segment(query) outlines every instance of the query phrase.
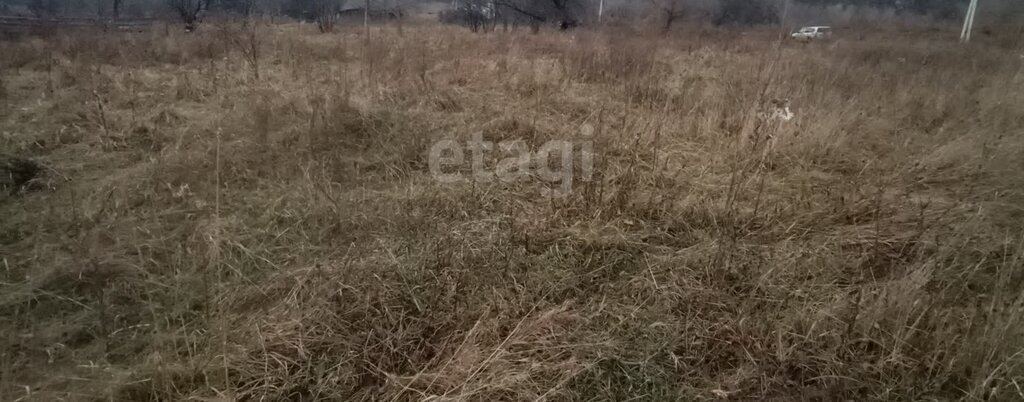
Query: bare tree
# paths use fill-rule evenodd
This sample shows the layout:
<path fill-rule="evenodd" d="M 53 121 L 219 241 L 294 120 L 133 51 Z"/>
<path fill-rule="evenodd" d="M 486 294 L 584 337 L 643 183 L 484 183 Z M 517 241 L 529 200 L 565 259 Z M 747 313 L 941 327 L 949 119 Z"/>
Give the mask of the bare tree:
<path fill-rule="evenodd" d="M 464 0 L 454 11 L 445 17 L 451 22 L 456 22 L 468 26 L 472 32 L 478 32 L 483 28 L 485 32 L 489 24 L 494 17 L 494 7 L 491 1 L 487 0 Z"/>
<path fill-rule="evenodd" d="M 495 6 L 515 13 L 528 19 L 533 33 L 537 33 L 541 25 L 548 20 L 546 10 L 539 6 L 544 5 L 536 0 L 499 0 L 494 2 Z"/>
<path fill-rule="evenodd" d="M 337 20 L 340 7 L 337 0 L 314 0 L 312 13 L 317 25 L 318 30 L 323 33 L 331 32 L 332 31 Z"/>
<path fill-rule="evenodd" d="M 186 32 L 193 32 L 201 21 L 202 16 L 209 4 L 209 0 L 166 0 L 168 6 L 177 12 L 182 22 L 184 23 Z"/>
<path fill-rule="evenodd" d="M 534 0 L 498 0 L 493 3 L 497 6 L 502 7 L 527 17 L 538 22 L 544 22 L 548 20 L 548 13 L 544 6 L 546 3 Z M 560 4 L 561 2 L 557 0 L 552 0 L 556 4 Z"/>
<path fill-rule="evenodd" d="M 262 53 L 263 41 L 263 36 L 261 30 L 262 21 L 256 16 L 250 15 L 245 17 L 240 24 L 227 24 L 222 27 L 222 34 L 227 41 L 240 52 L 247 65 L 250 67 L 255 81 L 260 80 L 260 62 Z"/>
<path fill-rule="evenodd" d="M 406 10 L 410 7 L 411 0 L 388 0 L 381 3 L 387 18 L 395 22 L 397 31 L 398 31 L 399 35 L 403 35 L 403 20 L 406 14 Z"/>
<path fill-rule="evenodd" d="M 651 3 L 662 22 L 662 33 L 668 33 L 671 29 L 673 23 L 679 19 L 685 16 L 686 11 L 683 3 L 686 0 L 650 0 Z"/>
<path fill-rule="evenodd" d="M 474 32 L 482 31 L 487 32 L 493 31 L 499 22 L 504 23 L 507 29 L 509 23 L 517 24 L 521 22 L 528 24 L 536 33 L 542 24 L 553 23 L 564 30 L 577 26 L 580 18 L 587 14 L 587 7 L 591 4 L 591 0 L 460 0 L 457 5 L 450 11 L 442 14 L 441 20 L 445 22 L 462 24 L 467 26 Z"/>
<path fill-rule="evenodd" d="M 587 3 L 580 0 L 496 0 L 492 3 L 501 11 L 507 10 L 524 17 L 528 19 L 535 33 L 543 23 L 554 22 L 563 30 L 578 25 L 580 16 L 584 15 Z"/>

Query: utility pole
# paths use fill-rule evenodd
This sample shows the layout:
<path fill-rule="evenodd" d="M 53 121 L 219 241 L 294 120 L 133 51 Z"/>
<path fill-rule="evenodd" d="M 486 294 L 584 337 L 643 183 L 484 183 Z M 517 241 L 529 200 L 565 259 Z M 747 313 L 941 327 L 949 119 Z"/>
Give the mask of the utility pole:
<path fill-rule="evenodd" d="M 368 45 L 369 45 L 370 39 L 369 18 L 370 0 L 365 0 L 364 15 L 364 25 L 365 37 Z"/>
<path fill-rule="evenodd" d="M 604 9 L 604 5 L 605 1 L 603 0 L 599 0 L 598 17 L 598 22 L 601 23 L 603 18 Z"/>
<path fill-rule="evenodd" d="M 963 28 L 961 34 L 961 43 L 968 43 L 970 40 L 977 8 L 978 0 L 972 0 L 968 8 Z"/>

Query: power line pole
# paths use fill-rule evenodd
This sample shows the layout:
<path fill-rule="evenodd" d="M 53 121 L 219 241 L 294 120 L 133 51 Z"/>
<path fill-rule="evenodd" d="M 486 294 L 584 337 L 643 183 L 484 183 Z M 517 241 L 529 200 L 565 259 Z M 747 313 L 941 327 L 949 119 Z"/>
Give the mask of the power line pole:
<path fill-rule="evenodd" d="M 604 5 L 605 1 L 603 0 L 599 0 L 598 18 L 598 22 L 601 23 L 603 18 L 604 9 Z"/>
<path fill-rule="evenodd" d="M 972 0 L 968 8 L 963 28 L 961 34 L 961 43 L 967 43 L 970 41 L 974 23 L 977 8 L 978 0 Z"/>

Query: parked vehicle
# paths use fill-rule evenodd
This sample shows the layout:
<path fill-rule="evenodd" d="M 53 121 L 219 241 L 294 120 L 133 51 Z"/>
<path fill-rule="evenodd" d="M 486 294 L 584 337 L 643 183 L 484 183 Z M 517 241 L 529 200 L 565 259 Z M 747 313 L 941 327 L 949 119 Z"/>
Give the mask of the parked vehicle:
<path fill-rule="evenodd" d="M 809 27 L 804 27 L 790 35 L 793 38 L 800 41 L 806 41 L 831 38 L 832 34 L 832 28 L 827 26 L 813 26 Z"/>

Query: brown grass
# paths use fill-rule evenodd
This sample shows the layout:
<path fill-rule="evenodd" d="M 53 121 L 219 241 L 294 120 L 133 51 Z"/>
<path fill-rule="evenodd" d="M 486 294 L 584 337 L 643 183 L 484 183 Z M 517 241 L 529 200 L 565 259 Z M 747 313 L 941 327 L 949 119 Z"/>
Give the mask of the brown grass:
<path fill-rule="evenodd" d="M 241 30 L 56 35 L 0 43 L 2 158 L 41 165 L 41 174 L 0 197 L 0 337 L 3 341 L 0 400 L 78 400 L 664 400 L 1011 400 L 1024 397 L 1024 287 L 1024 174 L 1024 81 L 1018 49 L 998 37 L 959 47 L 955 27 L 944 33 L 848 33 L 831 43 L 777 44 L 777 30 L 681 32 L 668 38 L 617 30 L 472 35 L 463 30 L 429 25 L 376 30 L 368 52 L 358 27 L 322 36 L 310 25 L 263 26 Z M 593 128 L 598 171 L 565 199 L 544 198 L 541 182 L 440 184 L 429 177 L 426 150 L 439 138 L 520 138 L 534 145 L 553 139 L 579 139 L 584 124 Z M 757 113 L 772 98 L 790 98 L 797 119 L 772 130 L 777 143 L 765 157 Z"/>

